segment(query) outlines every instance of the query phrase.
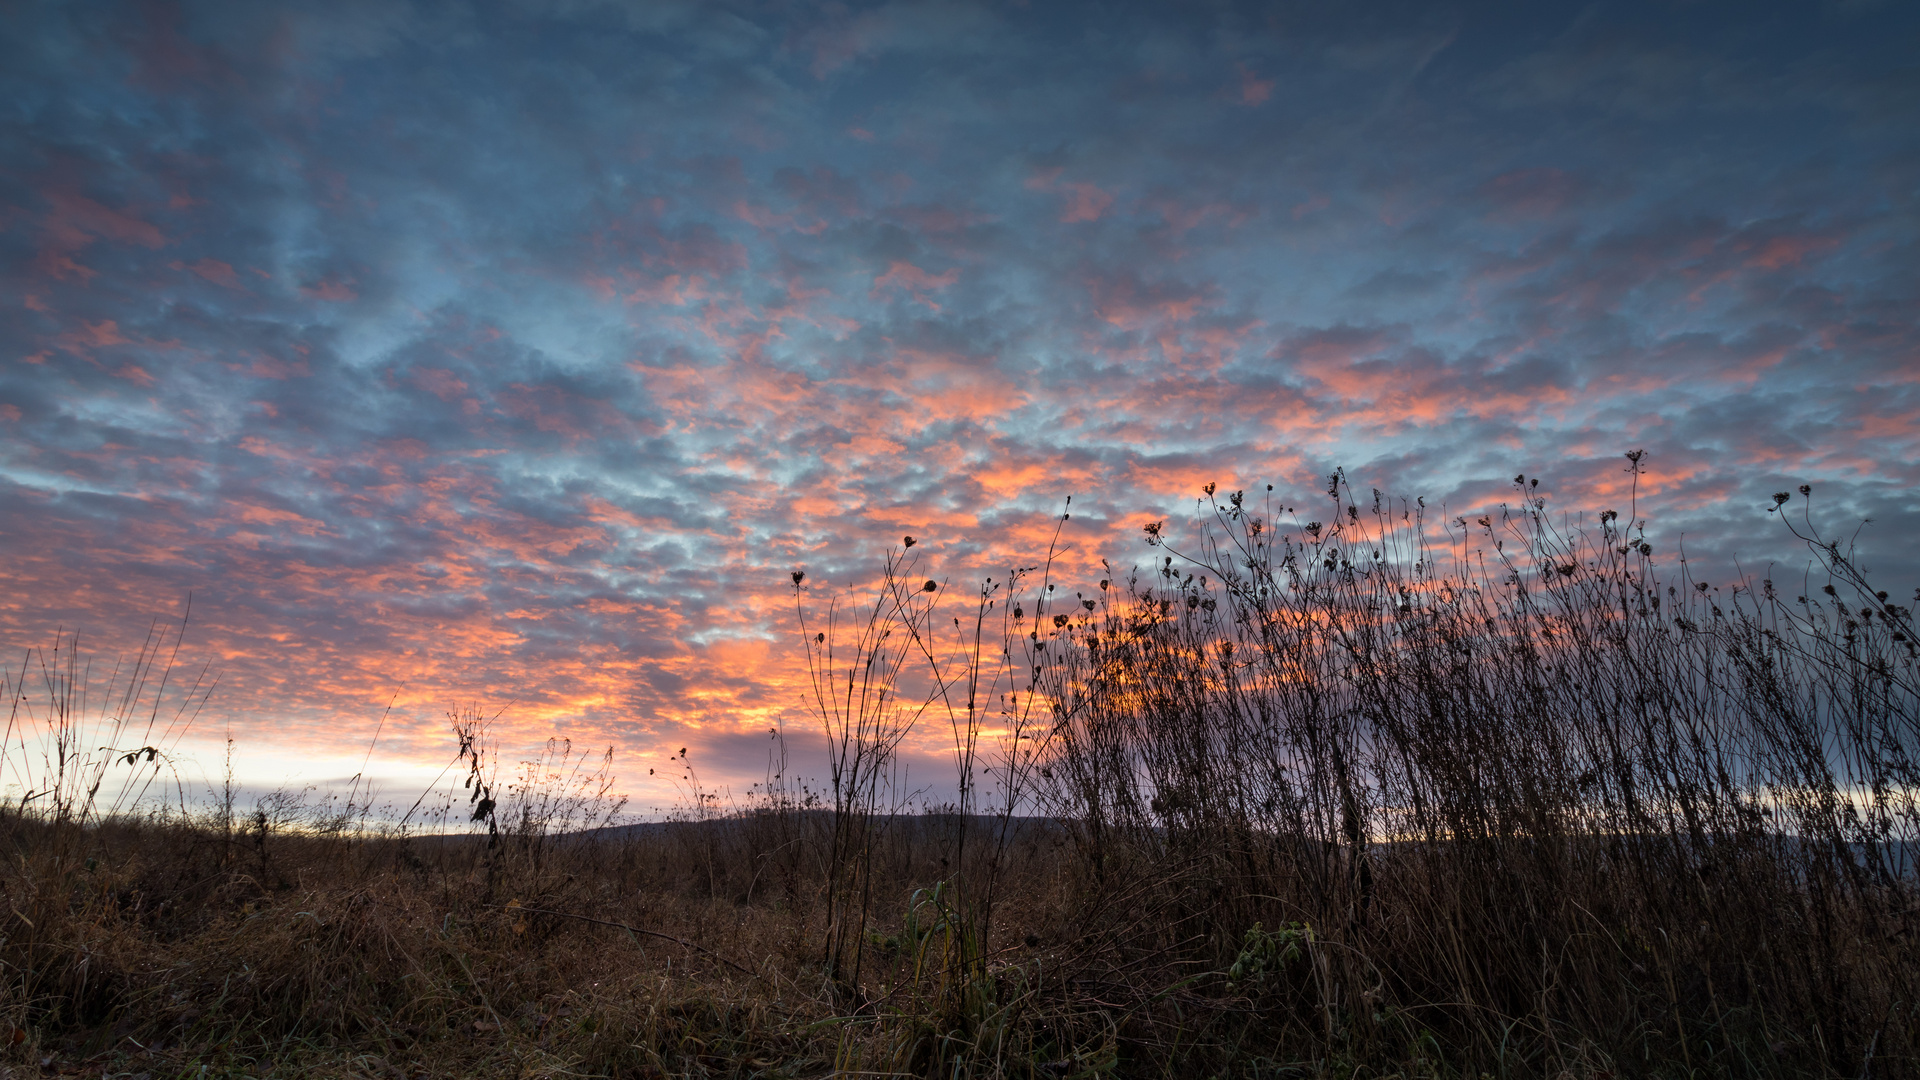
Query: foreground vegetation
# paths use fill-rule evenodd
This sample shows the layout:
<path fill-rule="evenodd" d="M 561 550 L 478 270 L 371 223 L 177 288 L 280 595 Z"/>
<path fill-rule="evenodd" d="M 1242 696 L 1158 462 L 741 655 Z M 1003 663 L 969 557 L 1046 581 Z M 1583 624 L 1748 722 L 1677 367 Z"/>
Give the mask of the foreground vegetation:
<path fill-rule="evenodd" d="M 1892 1076 L 1920 1074 L 1920 897 L 1916 897 L 1920 695 L 1911 609 L 1875 590 L 1787 492 L 1774 499 L 1813 554 L 1811 578 L 1721 587 L 1662 572 L 1632 505 L 1586 532 L 1559 532 L 1524 477 L 1509 508 L 1477 519 L 1432 524 L 1417 503 L 1357 496 L 1335 475 L 1320 516 L 1208 488 L 1205 527 L 1183 540 L 1150 525 L 1151 570 L 1068 592 L 1047 557 L 961 597 L 917 571 L 911 538 L 893 551 L 875 595 L 849 608 L 794 585 L 829 762 L 818 794 L 774 771 L 751 805 L 721 813 L 696 795 L 679 823 L 611 828 L 608 762 L 578 766 L 564 745 L 513 783 L 498 781 L 479 719 L 455 717 L 463 802 L 441 806 L 477 831 L 460 838 L 366 826 L 351 806 L 283 801 L 246 813 L 95 807 L 101 770 L 155 759 L 88 757 L 78 736 L 43 798 L 1 820 L 0 1032 L 15 1070 L 175 1075 L 1180 1076 Z M 951 733 L 959 795 L 953 806 L 908 814 L 895 779 L 898 747 L 928 727 Z M 51 676 L 39 724 L 74 727 Z"/>

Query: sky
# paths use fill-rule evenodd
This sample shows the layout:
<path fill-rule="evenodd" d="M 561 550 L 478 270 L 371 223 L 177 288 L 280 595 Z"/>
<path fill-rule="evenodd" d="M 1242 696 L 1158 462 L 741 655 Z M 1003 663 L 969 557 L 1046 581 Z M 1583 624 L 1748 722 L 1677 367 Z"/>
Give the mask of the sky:
<path fill-rule="evenodd" d="M 1815 521 L 1857 541 L 1877 584 L 1905 595 L 1920 579 L 1920 7 L 1897 3 L 1714 4 L 412 3 L 8 3 L 0 46 L 0 667 L 74 629 L 101 664 L 131 653 L 152 623 L 193 610 L 181 658 L 221 678 L 179 755 L 206 767 L 230 734 L 247 780 L 326 784 L 375 759 L 399 792 L 449 759 L 448 709 L 493 711 L 506 754 L 554 735 L 617 749 L 614 770 L 639 806 L 673 801 L 664 760 L 685 746 L 708 783 L 740 790 L 763 775 L 771 726 L 807 737 L 791 570 L 808 570 L 812 604 L 871 580 L 887 546 L 912 533 L 922 572 L 960 586 L 1040 554 L 1070 494 L 1068 577 L 1145 561 L 1144 521 L 1187 536 L 1203 483 L 1310 499 L 1328 472 L 1465 515 L 1511 499 L 1514 475 L 1538 476 L 1556 514 L 1625 509 L 1624 450 L 1648 451 L 1638 507 L 1656 544 L 1716 581 L 1799 554 L 1765 508 L 1772 492 L 1813 485 Z"/>

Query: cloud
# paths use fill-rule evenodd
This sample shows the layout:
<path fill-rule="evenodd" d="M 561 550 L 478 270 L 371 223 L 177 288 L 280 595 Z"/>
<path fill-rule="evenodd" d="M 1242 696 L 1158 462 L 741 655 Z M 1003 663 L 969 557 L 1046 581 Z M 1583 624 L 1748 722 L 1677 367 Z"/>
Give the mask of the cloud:
<path fill-rule="evenodd" d="M 1401 7 L 1395 34 L 1332 9 L 1299 5 L 1270 24 L 1223 12 L 937 4 L 779 10 L 737 5 L 377 7 L 320 20 L 209 1 L 118 31 L 74 8 L 37 10 L 8 44 L 0 204 L 0 642 L 15 654 L 65 624 L 116 650 L 193 594 L 196 647 L 226 673 L 206 721 L 276 745 L 330 748 L 363 738 L 396 692 L 397 753 L 434 755 L 442 710 L 472 700 L 509 703 L 509 738 L 615 742 L 637 762 L 669 742 L 709 755 L 717 778 L 758 779 L 765 727 L 806 728 L 789 572 L 803 566 L 826 595 L 871 581 L 884 546 L 911 532 L 930 572 L 960 584 L 1039 555 L 1070 493 L 1068 578 L 1139 560 L 1142 519 L 1186 530 L 1200 485 L 1264 486 L 1304 510 L 1330 469 L 1461 512 L 1495 505 L 1524 470 L 1569 513 L 1624 504 L 1623 449 L 1652 451 L 1639 510 L 1704 575 L 1794 556 L 1759 508 L 1769 493 L 1812 481 L 1834 523 L 1874 517 L 1861 543 L 1893 587 L 1920 574 L 1905 537 L 1920 486 L 1912 138 L 1887 107 L 1916 89 L 1900 48 L 1914 17 L 1896 6 L 1832 22 L 1786 15 L 1742 39 L 1701 31 L 1735 9 L 1434 14 Z"/>

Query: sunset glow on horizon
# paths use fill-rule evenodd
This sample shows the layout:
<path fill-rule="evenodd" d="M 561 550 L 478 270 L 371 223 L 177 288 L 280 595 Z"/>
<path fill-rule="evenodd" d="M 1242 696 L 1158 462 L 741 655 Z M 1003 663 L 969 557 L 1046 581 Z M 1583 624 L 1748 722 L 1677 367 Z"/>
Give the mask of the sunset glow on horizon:
<path fill-rule="evenodd" d="M 738 4 L 25 5 L 0 48 L 0 274 L 0 660 L 11 672 L 64 629 L 108 665 L 193 600 L 181 662 L 221 677 L 186 746 L 208 771 L 231 733 L 248 783 L 333 782 L 372 752 L 396 792 L 445 764 L 449 709 L 495 710 L 509 759 L 555 734 L 617 750 L 614 770 L 642 809 L 682 796 L 654 767 L 685 746 L 707 782 L 741 791 L 764 774 L 771 727 L 811 745 L 791 571 L 806 570 L 814 604 L 874 579 L 885 551 L 912 534 L 918 572 L 956 591 L 1044 556 L 1068 495 L 1064 588 L 1149 559 L 1145 522 L 1189 537 L 1203 484 L 1273 495 L 1306 520 L 1330 473 L 1432 506 L 1435 522 L 1499 506 L 1523 473 L 1574 523 L 1629 506 L 1623 451 L 1648 450 L 1637 506 L 1663 558 L 1685 555 L 1714 581 L 1808 560 L 1765 510 L 1772 492 L 1813 485 L 1815 522 L 1858 546 L 1877 586 L 1907 597 L 1920 581 L 1920 10 L 1893 3 L 1378 6 L 899 3 Z"/>

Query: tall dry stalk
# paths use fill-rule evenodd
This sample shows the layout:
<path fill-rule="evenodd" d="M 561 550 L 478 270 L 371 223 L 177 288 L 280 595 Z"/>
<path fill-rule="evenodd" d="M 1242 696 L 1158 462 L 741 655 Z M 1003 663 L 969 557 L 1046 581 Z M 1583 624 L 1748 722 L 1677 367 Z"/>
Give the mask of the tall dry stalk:
<path fill-rule="evenodd" d="M 1078 830 L 1097 889 L 1113 888 L 1117 852 L 1133 878 L 1173 865 L 1153 921 L 1108 942 L 1117 958 L 1151 949 L 1232 951 L 1249 926 L 1304 923 L 1314 927 L 1324 1040 L 1363 1057 L 1422 1028 L 1492 1057 L 1520 1051 L 1564 1061 L 1571 1044 L 1646 1029 L 1685 1058 L 1745 1037 L 1839 1067 L 1875 1048 L 1911 1054 L 1918 964 L 1907 944 L 1918 915 L 1913 859 L 1920 836 L 1920 699 L 1911 611 L 1870 588 L 1848 553 L 1802 526 L 1821 584 L 1791 598 L 1770 579 L 1722 588 L 1662 569 L 1641 521 L 1603 512 L 1597 533 L 1557 528 L 1534 481 L 1516 477 L 1516 504 L 1470 520 L 1430 523 L 1422 504 L 1357 493 L 1335 473 L 1325 514 L 1304 522 L 1280 502 L 1206 490 L 1207 523 L 1186 547 L 1149 525 L 1157 563 L 1112 604 L 1055 629 L 1037 681 L 1055 709 L 1052 804 Z"/>
<path fill-rule="evenodd" d="M 27 650 L 17 671 L 0 667 L 0 691 L 7 695 L 8 713 L 0 757 L 5 782 L 20 793 L 5 800 L 21 813 L 40 815 L 55 823 L 79 825 L 132 810 L 172 765 L 172 752 L 218 685 L 207 663 L 175 700 L 168 697 L 190 616 L 191 599 L 177 626 L 156 617 L 132 660 L 118 660 L 101 681 L 92 657 L 82 657 L 78 633 L 58 632 L 51 650 Z M 116 765 L 127 770 L 102 804 L 99 798 Z"/>
<path fill-rule="evenodd" d="M 830 597 L 819 630 L 811 630 L 806 605 L 805 571 L 794 571 L 792 581 L 809 673 L 807 705 L 821 724 L 827 747 L 832 813 L 826 867 L 825 903 L 826 919 L 822 962 L 829 981 L 856 993 L 865 949 L 865 929 L 873 904 L 871 867 L 874 843 L 898 805 L 896 750 L 929 707 L 926 699 L 915 700 L 903 685 L 916 638 L 924 634 L 935 609 L 939 583 L 929 580 L 915 589 L 906 585 L 918 560 L 907 554 L 910 544 L 887 552 L 880 583 L 866 604 L 858 606 Z"/>
<path fill-rule="evenodd" d="M 955 768 L 955 803 L 945 810 L 945 877 L 937 891 L 943 947 L 927 970 L 939 973 L 933 993 L 959 1014 L 977 1015 L 992 935 L 996 891 L 1022 812 L 1032 810 L 1031 789 L 1053 728 L 1032 677 L 1042 669 L 1047 640 L 1039 631 L 1069 604 L 1055 597 L 1054 567 L 1067 514 L 1062 512 L 1044 560 L 982 581 L 970 611 L 955 612 L 945 604 L 951 591 L 937 581 L 919 579 L 911 535 L 887 553 L 871 600 L 850 612 L 836 598 L 828 602 L 823 629 L 809 629 L 804 571 L 792 576 L 809 669 L 809 705 L 826 733 L 833 812 L 827 865 L 827 928 L 824 958 L 829 971 L 856 986 L 872 915 L 871 862 L 873 843 L 906 801 L 894 765 L 899 746 L 932 711 L 945 716 Z"/>

